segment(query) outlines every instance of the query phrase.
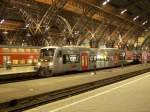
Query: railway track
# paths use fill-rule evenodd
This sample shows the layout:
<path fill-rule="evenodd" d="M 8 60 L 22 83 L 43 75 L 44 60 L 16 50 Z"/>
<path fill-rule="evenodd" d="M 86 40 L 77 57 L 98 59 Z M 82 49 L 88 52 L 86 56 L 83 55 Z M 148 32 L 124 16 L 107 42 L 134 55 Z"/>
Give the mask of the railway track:
<path fill-rule="evenodd" d="M 135 76 L 145 73 L 150 71 L 150 68 L 146 68 L 148 69 L 145 69 L 128 73 L 124 74 L 109 78 L 96 81 L 80 85 L 72 87 L 59 90 L 47 93 L 42 94 L 35 96 L 25 98 L 21 99 L 15 99 L 9 102 L 8 102 L 1 104 L 0 103 L 0 108 L 2 108 L 7 112 L 9 111 L 14 112 L 19 112 L 30 108 L 33 107 L 39 106 L 39 105 L 51 102 L 64 98 L 74 95 L 84 92 L 88 91 L 89 90 L 95 89 L 109 84 L 119 81 Z"/>
<path fill-rule="evenodd" d="M 20 77 L 8 79 L 2 79 L 0 80 L 0 84 L 5 84 L 9 83 L 18 82 L 30 80 L 34 80 L 43 78 L 44 77 L 32 76 L 27 76 L 23 77 Z"/>
<path fill-rule="evenodd" d="M 37 77 L 35 72 L 28 72 L 30 73 L 25 73 L 13 74 L 5 75 L 0 77 L 0 84 L 5 84 L 9 83 L 18 82 L 29 80 L 32 80 L 41 78 L 42 77 Z"/>

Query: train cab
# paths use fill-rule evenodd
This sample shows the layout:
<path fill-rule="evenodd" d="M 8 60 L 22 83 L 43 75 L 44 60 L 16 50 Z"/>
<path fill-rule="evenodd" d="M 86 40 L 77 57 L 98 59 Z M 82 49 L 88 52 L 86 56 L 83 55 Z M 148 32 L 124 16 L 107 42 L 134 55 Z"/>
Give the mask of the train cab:
<path fill-rule="evenodd" d="M 37 71 L 40 75 L 44 75 L 48 74 L 48 75 L 52 74 L 52 73 L 54 66 L 54 59 L 56 58 L 54 58 L 56 55 L 56 51 L 58 47 L 43 47 L 45 48 L 41 48 L 39 57 L 37 65 L 35 66 L 35 70 L 37 70 Z"/>
<path fill-rule="evenodd" d="M 79 69 L 78 65 L 80 62 L 80 57 L 78 49 L 76 49 L 73 47 L 62 47 L 48 46 L 50 47 L 45 47 L 41 49 L 40 54 L 39 62 L 38 62 L 36 67 L 35 68 L 40 76 L 51 76 L 55 74 L 58 74 L 70 71 L 77 71 Z"/>

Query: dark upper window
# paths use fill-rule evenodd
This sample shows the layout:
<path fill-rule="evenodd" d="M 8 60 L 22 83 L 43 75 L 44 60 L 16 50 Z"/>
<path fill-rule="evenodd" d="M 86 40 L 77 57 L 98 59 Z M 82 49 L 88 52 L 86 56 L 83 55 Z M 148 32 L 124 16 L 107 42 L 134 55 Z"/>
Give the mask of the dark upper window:
<path fill-rule="evenodd" d="M 47 49 L 41 49 L 40 56 L 43 57 L 47 57 L 54 56 L 55 48 L 49 48 Z"/>
<path fill-rule="evenodd" d="M 74 54 L 76 55 L 72 54 L 64 54 L 63 57 L 63 62 L 64 64 L 69 63 L 79 63 L 79 55 Z"/>

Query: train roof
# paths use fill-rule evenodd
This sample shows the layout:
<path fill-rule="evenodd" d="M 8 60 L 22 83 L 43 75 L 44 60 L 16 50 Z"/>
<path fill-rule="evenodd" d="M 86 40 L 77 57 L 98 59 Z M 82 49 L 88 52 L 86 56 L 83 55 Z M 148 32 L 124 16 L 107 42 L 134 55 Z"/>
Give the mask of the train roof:
<path fill-rule="evenodd" d="M 69 45 L 71 46 L 50 46 L 42 47 L 41 49 L 55 48 L 66 48 L 71 49 L 75 48 L 82 49 L 87 49 L 96 50 L 94 49 L 99 50 L 120 50 L 117 48 L 92 48 L 81 46 Z"/>
<path fill-rule="evenodd" d="M 40 49 L 44 49 L 53 48 L 61 48 L 58 46 L 45 46 L 47 47 L 43 47 Z"/>
<path fill-rule="evenodd" d="M 108 50 L 120 50 L 117 48 L 99 48 L 97 49 Z"/>
<path fill-rule="evenodd" d="M 90 47 L 80 46 L 70 45 L 72 46 L 62 46 L 64 47 L 71 48 L 69 47 L 74 48 L 88 48 Z"/>
<path fill-rule="evenodd" d="M 64 46 L 61 48 L 69 50 L 71 50 L 81 51 L 86 50 L 84 51 L 91 50 L 91 48 L 89 48 L 82 46 Z"/>
<path fill-rule="evenodd" d="M 86 48 L 88 47 L 80 46 L 76 46 L 72 45 L 70 46 L 50 46 L 42 47 L 42 49 L 53 48 Z"/>
<path fill-rule="evenodd" d="M 40 46 L 14 46 L 4 45 L 0 45 L 0 48 L 32 48 L 35 49 L 33 48 L 38 49 L 43 48 Z"/>

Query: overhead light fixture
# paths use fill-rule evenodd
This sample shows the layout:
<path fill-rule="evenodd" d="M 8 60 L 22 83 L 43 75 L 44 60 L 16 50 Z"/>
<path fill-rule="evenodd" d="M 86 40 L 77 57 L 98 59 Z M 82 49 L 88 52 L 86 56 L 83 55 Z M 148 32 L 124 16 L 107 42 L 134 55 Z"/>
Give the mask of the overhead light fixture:
<path fill-rule="evenodd" d="M 147 29 L 143 30 L 146 32 L 149 30 Z"/>
<path fill-rule="evenodd" d="M 103 2 L 102 5 L 104 6 L 110 2 L 110 0 L 107 0 Z"/>
<path fill-rule="evenodd" d="M 9 33 L 7 31 L 3 31 L 3 35 L 4 33 L 5 35 Z"/>
<path fill-rule="evenodd" d="M 132 19 L 135 21 L 140 17 L 138 16 L 137 16 Z"/>
<path fill-rule="evenodd" d="M 50 27 L 46 25 L 45 30 L 46 31 L 47 31 L 51 28 Z"/>
<path fill-rule="evenodd" d="M 31 35 L 29 32 L 25 35 L 28 37 L 32 36 Z"/>
<path fill-rule="evenodd" d="M 123 9 L 125 10 L 121 11 L 121 14 L 124 14 L 127 10 L 128 9 Z"/>
<path fill-rule="evenodd" d="M 3 24 L 5 20 L 3 18 L 0 22 L 0 24 Z"/>
<path fill-rule="evenodd" d="M 148 23 L 147 19 L 146 21 L 141 24 L 144 25 Z"/>
<path fill-rule="evenodd" d="M 75 31 L 74 34 L 77 34 L 75 35 L 79 34 L 79 31 Z"/>
<path fill-rule="evenodd" d="M 24 27 L 28 28 L 29 26 L 29 24 L 25 24 L 27 25 Z"/>
<path fill-rule="evenodd" d="M 104 1 L 102 5 L 105 6 L 108 2 L 106 0 L 105 3 Z"/>

